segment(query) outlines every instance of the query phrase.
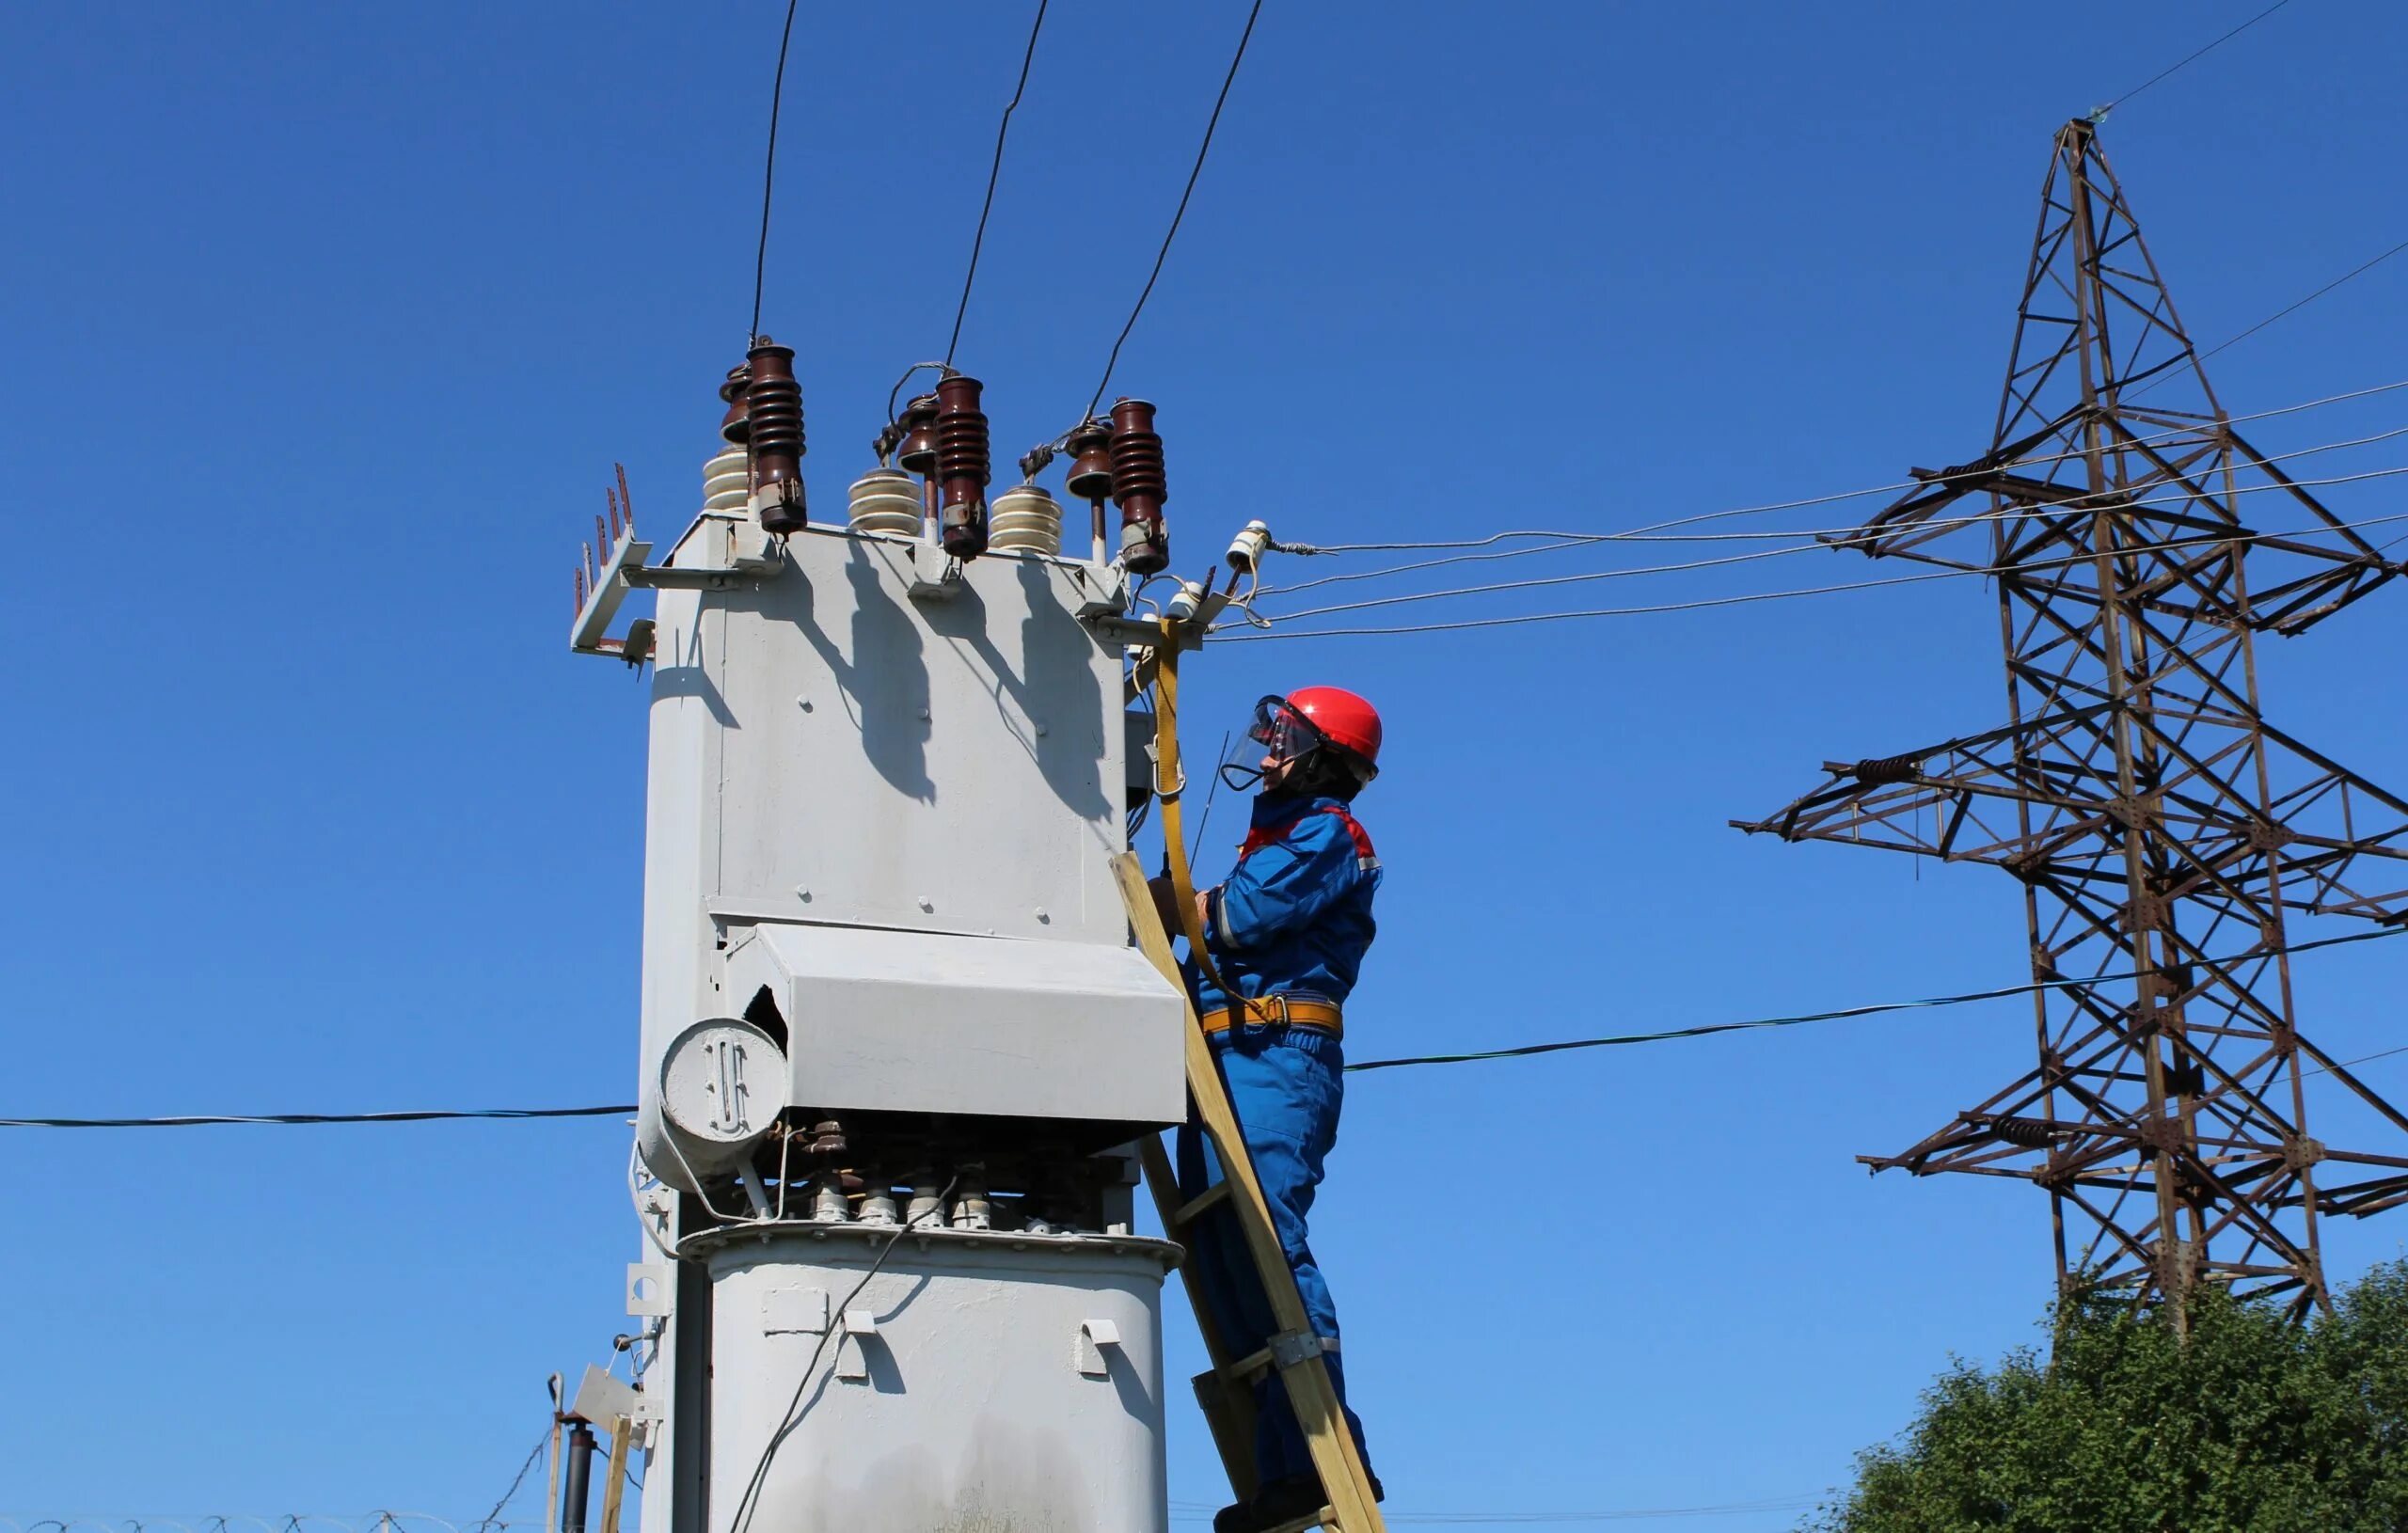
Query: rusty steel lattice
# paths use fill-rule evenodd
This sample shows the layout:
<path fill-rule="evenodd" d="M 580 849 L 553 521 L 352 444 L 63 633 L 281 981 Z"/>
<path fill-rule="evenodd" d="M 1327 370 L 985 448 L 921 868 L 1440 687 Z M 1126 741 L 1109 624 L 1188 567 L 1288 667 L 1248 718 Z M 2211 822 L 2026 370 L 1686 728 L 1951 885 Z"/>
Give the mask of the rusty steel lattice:
<path fill-rule="evenodd" d="M 2321 1075 L 2404 1131 L 2408 1119 L 2296 1032 L 2285 935 L 2286 912 L 2337 913 L 2392 923 L 2408 915 L 2408 804 L 2266 722 L 2259 710 L 2254 635 L 2296 635 L 2401 573 L 2242 437 L 2215 399 L 2089 119 L 2058 131 L 1992 448 L 1969 464 L 1911 473 L 1921 486 L 1830 544 L 1993 577 L 1998 593 L 2011 722 L 1919 751 L 1825 766 L 1832 781 L 1743 830 L 1870 846 L 2004 869 L 2023 883 L 2035 980 L 2039 1056 L 2038 1067 L 1901 1154 L 1860 1157 L 1873 1167 L 2024 1178 L 2051 1192 L 2060 1282 L 2131 1289 L 2141 1302 L 2175 1299 L 2203 1281 L 2287 1297 L 2300 1315 L 2326 1301 L 2317 1234 L 2322 1215 L 2368 1215 L 2408 1201 L 2408 1158 L 2323 1146 L 2305 1132 L 2305 1076 Z"/>

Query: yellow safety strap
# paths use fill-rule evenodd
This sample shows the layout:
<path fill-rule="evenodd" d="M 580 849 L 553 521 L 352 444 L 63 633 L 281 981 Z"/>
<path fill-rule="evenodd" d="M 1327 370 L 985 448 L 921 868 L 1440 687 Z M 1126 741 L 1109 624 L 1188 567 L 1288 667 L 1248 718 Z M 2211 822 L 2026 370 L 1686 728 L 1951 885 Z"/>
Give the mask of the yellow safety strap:
<path fill-rule="evenodd" d="M 1198 911 L 1185 844 L 1180 805 L 1186 780 L 1179 750 L 1177 720 L 1180 645 L 1177 622 L 1166 616 L 1160 621 L 1164 639 L 1156 652 L 1155 698 L 1156 743 L 1156 791 L 1161 800 L 1167 865 L 1180 929 L 1188 940 L 1193 960 L 1204 977 L 1226 996 L 1233 993 L 1222 980 L 1212 960 Z"/>

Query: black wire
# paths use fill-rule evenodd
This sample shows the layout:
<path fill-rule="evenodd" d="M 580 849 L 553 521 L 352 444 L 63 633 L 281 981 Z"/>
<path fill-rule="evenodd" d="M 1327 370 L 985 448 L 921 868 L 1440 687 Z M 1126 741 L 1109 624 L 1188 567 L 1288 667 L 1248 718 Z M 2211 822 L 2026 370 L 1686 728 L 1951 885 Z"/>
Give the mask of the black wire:
<path fill-rule="evenodd" d="M 2291 0 L 2278 0 L 2273 4 L 2152 77 L 2142 85 L 2115 98 L 2093 115 L 2095 120 L 2108 111 L 2135 98 L 2158 83 L 2179 71 L 2289 4 Z"/>
<path fill-rule="evenodd" d="M 1730 1032 L 1777 1028 L 1909 1010 L 1936 1008 L 2142 977 L 2143 970 L 2078 978 L 2050 980 L 1933 997 L 1856 1005 L 1823 1011 L 1700 1025 L 1646 1033 L 1552 1041 L 1475 1052 L 1409 1056 L 1347 1064 L 1347 1072 L 1526 1057 L 1568 1051 L 1702 1037 Z M 520 1119 L 625 1115 L 638 1111 L 632 1103 L 580 1108 L 438 1111 L 349 1114 L 295 1114 L 248 1116 L 222 1115 L 107 1119 L 40 1117 L 0 1118 L 0 1128 L 151 1128 L 244 1124 L 295 1125 L 409 1122 L 457 1119 Z M 2199 961 L 2221 967 L 2403 935 L 2408 925 L 2388 926 L 2271 949 L 2247 951 Z"/>
<path fill-rule="evenodd" d="M 776 140 L 782 103 L 783 77 L 798 0 L 790 0 L 784 24 L 774 79 L 765 169 L 765 181 L 759 241 L 756 255 L 755 292 L 748 337 L 757 340 L 766 269 L 766 252 L 769 229 Z"/>
<path fill-rule="evenodd" d="M 552 1429 L 548 1428 L 539 1436 L 534 1446 L 515 1475 L 508 1489 L 486 1515 L 475 1526 L 480 1530 L 495 1525 L 502 1510 L 517 1493 L 527 1475 L 549 1441 Z"/>
<path fill-rule="evenodd" d="M 729 1524 L 733 1533 L 745 1533 L 759 1504 L 759 1496 L 776 1450 L 808 1413 L 803 1399 L 830 1339 L 837 1335 L 846 1311 L 881 1269 L 899 1241 L 917 1221 L 915 1217 L 897 1225 L 867 1271 L 839 1304 L 830 1310 L 828 1320 L 777 1430 L 769 1436 Z M 935 1209 L 916 1217 L 925 1218 L 929 1211 L 942 1216 L 943 1206 L 960 1181 L 958 1172 L 938 1194 Z"/>
<path fill-rule="evenodd" d="M 1118 356 L 1160 276 L 1208 154 L 1218 121 L 1261 8 L 1263 0 L 1255 0 L 1209 120 L 1180 198 L 1148 278 L 1128 319 L 1112 348 L 1103 373 L 1081 419 L 1091 419 L 1110 382 Z"/>
<path fill-rule="evenodd" d="M 1529 1056 L 1576 1050 L 1698 1037 L 1731 1032 L 1784 1027 L 1905 1010 L 1933 1008 L 2137 978 L 2151 971 L 2135 971 L 2080 978 L 2051 980 L 1958 994 L 1847 1007 L 1814 1013 L 1710 1024 L 1658 1032 L 1552 1042 L 1466 1053 L 1416 1056 L 1370 1061 L 1344 1066 L 1347 1072 L 1427 1065 L 1456 1064 Z M 2400 935 L 2408 926 L 2385 927 L 2269 950 L 2245 952 L 2200 961 L 2217 967 Z"/>
<path fill-rule="evenodd" d="M 1029 34 L 1016 88 L 1001 118 L 990 177 L 944 363 L 950 366 L 955 356 L 983 245 L 983 238 L 998 183 L 1009 121 L 1024 92 L 1034 54 L 1050 0 L 1040 0 Z"/>
<path fill-rule="evenodd" d="M 635 1103 L 598 1106 L 529 1109 L 436 1110 L 346 1114 L 208 1114 L 125 1118 L 16 1117 L 0 1118 L 0 1128 L 101 1129 L 143 1128 L 174 1128 L 239 1125 L 300 1126 L 341 1124 L 372 1124 L 484 1119 L 540 1119 L 626 1115 L 637 1112 Z"/>

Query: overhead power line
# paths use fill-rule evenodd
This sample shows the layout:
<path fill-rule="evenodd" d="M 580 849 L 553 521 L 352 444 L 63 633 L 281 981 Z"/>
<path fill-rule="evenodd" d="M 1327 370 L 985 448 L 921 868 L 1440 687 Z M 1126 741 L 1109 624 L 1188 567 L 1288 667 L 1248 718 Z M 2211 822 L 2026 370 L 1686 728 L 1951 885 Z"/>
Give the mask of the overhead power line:
<path fill-rule="evenodd" d="M 1223 109 L 1241 65 L 1262 6 L 1262 0 L 1254 0 L 1208 122 L 1182 193 L 1144 287 L 1110 352 L 1105 368 L 1081 419 L 1092 418 L 1107 388 L 1121 350 L 1157 282 L 1205 163 Z"/>
<path fill-rule="evenodd" d="M 1689 559 L 1679 563 L 1644 563 L 1616 570 L 1585 570 L 1577 576 L 1542 576 L 1531 580 L 1498 580 L 1488 585 L 1464 585 L 1435 592 L 1406 592 L 1394 597 L 1371 597 L 1364 602 L 1339 602 L 1329 607 L 1311 607 L 1283 614 L 1263 614 L 1286 621 L 1311 619 L 1339 611 L 1358 611 L 1374 607 L 1400 607 L 1407 602 L 1433 602 L 1443 597 L 1478 597 L 1490 592 L 1506 592 L 1555 585 L 1580 585 L 1591 580 L 1621 580 L 1637 576 L 1685 576 L 1692 570 L 1702 570 L 1778 558 L 1788 554 L 1814 554 L 1831 547 L 1819 540 L 1857 531 L 1857 527 L 1804 527 L 1795 532 L 1741 532 L 1716 536 L 1744 539 L 1804 539 L 1778 548 L 1759 548 L 1751 554 L 1722 554 L 1715 559 Z M 2282 462 L 2292 457 L 2311 457 L 2408 435 L 2408 425 L 2377 434 L 2267 457 L 2263 462 Z M 2025 515 L 2022 510 L 1986 510 L 1960 517 L 1942 517 L 1923 524 L 1933 533 Z M 1538 548 L 1513 548 L 1506 554 L 1482 554 L 1463 559 L 1508 559 L 1514 554 L 1555 554 L 1576 544 L 1545 544 Z M 1451 559 L 1432 559 L 1417 565 L 1406 565 L 1391 570 L 1366 570 L 1356 580 L 1387 572 L 1399 577 L 1407 570 L 1424 570 L 1458 561 Z M 2188 490 L 2132 501 L 2128 508 L 2143 505 L 2174 505 L 2194 498 Z M 1306 585 L 1327 585 L 1334 580 L 1346 580 L 1346 576 L 1330 576 L 1325 579 L 1257 592 L 1257 599 L 1306 590 Z M 2238 496 L 2291 488 L 2286 483 L 2262 483 L 2231 491 Z M 1713 539 L 1668 539 L 1671 542 L 1709 542 Z M 2131 550 L 2136 555 L 2148 548 L 2145 544 Z M 2188 544 L 2202 539 L 2183 539 Z"/>
<path fill-rule="evenodd" d="M 748 338 L 757 339 L 765 281 L 767 243 L 768 236 L 773 188 L 776 142 L 782 102 L 783 78 L 798 1 L 790 0 L 784 18 L 774 77 L 765 166 L 764 190 L 756 260 L 755 288 Z"/>
<path fill-rule="evenodd" d="M 545 1119 L 626 1115 L 637 1112 L 635 1104 L 549 1108 L 507 1108 L 467 1110 L 432 1110 L 341 1114 L 308 1113 L 260 1114 L 208 1114 L 119 1118 L 44 1117 L 0 1118 L 0 1128 L 98 1129 L 168 1128 L 254 1125 L 266 1126 L 307 1126 L 402 1123 L 434 1121 Z"/>
<path fill-rule="evenodd" d="M 2151 77 L 2144 83 L 2092 112 L 2092 120 L 2102 120 L 2110 110 L 2126 103 L 2286 7 L 2291 0 L 2278 0 L 2273 4 Z"/>
<path fill-rule="evenodd" d="M 1028 37 L 1016 87 L 1001 117 L 989 180 L 945 358 L 948 368 L 954 360 L 976 272 L 984 237 L 998 183 L 1009 122 L 1025 91 L 1035 50 L 1051 0 L 1039 0 Z"/>
<path fill-rule="evenodd" d="M 1617 542 L 1703 542 L 1770 539 L 1812 535 L 1804 531 L 1666 534 L 1669 529 L 1737 517 L 1759 515 L 1930 487 L 1927 482 L 1909 480 L 1787 501 L 1729 508 L 1684 516 L 1631 529 L 1601 532 L 1564 529 L 1512 529 L 1469 539 L 1300 545 L 1311 555 L 1342 555 L 1359 552 L 1408 552 L 1493 548 L 1497 543 L 1522 539 L 1555 540 L 1562 548 Z M 1321 577 L 1306 581 L 1264 586 L 1257 595 L 1289 594 L 1324 585 L 1367 579 L 1455 562 L 1515 557 L 1556 550 L 1551 545 L 1487 554 L 1465 554 L 1461 561 L 1442 560 Z M 2227 426 L 2289 415 L 2408 388 L 2408 379 L 2226 419 Z M 2142 445 L 2196 434 L 2201 427 L 2189 425 L 2136 438 Z M 2067 452 L 2019 459 L 2014 466 L 2035 467 L 2084 454 Z M 2316 447 L 2283 456 L 2331 450 Z"/>
<path fill-rule="evenodd" d="M 1902 1011 L 1933 1009 L 2025 995 L 2060 988 L 2140 978 L 2142 971 L 2045 981 L 1956 993 L 1639 1033 L 1552 1041 L 1473 1052 L 1407 1056 L 1357 1062 L 1343 1067 L 1348 1073 L 1422 1066 L 1463 1064 L 1598 1048 L 1687 1039 L 1734 1032 L 1780 1028 Z M 406 1122 L 486 1118 L 546 1118 L 629 1114 L 637 1110 L 632 1103 L 581 1108 L 421 1112 L 354 1114 L 295 1114 L 262 1115 L 193 1115 L 148 1118 L 85 1118 L 32 1117 L 0 1118 L 0 1128 L 163 1128 L 237 1124 L 300 1125 Z M 2254 949 L 2201 961 L 2223 967 L 2408 934 L 2408 926 L 2388 926 L 2273 948 Z M 2344 1067 L 2408 1050 L 2404 1048 L 2335 1063 Z"/>
<path fill-rule="evenodd" d="M 1575 532 L 1571 529 L 1519 529 L 1515 532 L 1492 532 L 1484 537 L 1462 537 L 1399 544 L 1299 544 L 1305 554 L 1418 554 L 1448 548 L 1485 548 L 1515 537 L 1554 537 L 1576 544 L 1608 544 L 1611 542 L 1703 542 L 1703 537 L 1725 537 L 1721 534 L 1700 534 L 1700 539 L 1660 539 L 1655 535 L 1675 527 L 1692 527 L 1700 522 L 1715 522 L 1818 505 L 1834 505 L 1842 500 L 1862 500 L 1870 496 L 1894 496 L 1911 488 L 1930 488 L 1925 479 L 1899 479 L 1892 483 L 1880 483 L 1794 500 L 1769 500 L 1762 505 L 1735 505 L 1624 529 L 1621 532 Z M 2225 426 L 2240 426 L 2250 421 L 2264 421 L 2358 400 L 2368 400 L 2408 387 L 2408 377 L 2396 383 L 2383 383 L 2290 404 L 2281 404 L 2240 417 L 2224 417 Z M 2207 426 L 2205 421 L 2143 435 L 2135 443 L 2158 443 L 2183 435 L 2195 435 Z M 2085 452 L 2052 452 L 2041 457 L 2019 457 L 2010 466 L 2037 466 L 2085 456 Z M 1261 594 L 1304 590 L 1309 585 L 1326 585 L 1339 576 L 1328 576 L 1318 580 L 1261 587 Z M 1748 537 L 1784 537 L 1780 531 Z"/>
<path fill-rule="evenodd" d="M 2408 242 L 2402 242 L 2383 252 L 2282 309 L 2229 338 L 2206 353 L 2198 354 L 2201 361 L 2260 331 L 2387 261 L 2408 250 Z"/>
<path fill-rule="evenodd" d="M 1994 577 L 1999 571 L 1988 567 L 1926 573 L 1656 604 L 1512 615 L 1431 624 L 1217 634 L 1223 643 L 1314 638 L 1382 636 L 1522 625 L 1537 623 L 1597 618 L 1666 614 L 1960 578 Z M 2229 534 L 2211 533 L 2159 544 L 2132 545 L 2118 552 L 2141 553 L 2297 534 L 2236 530 Z M 2408 475 L 2408 466 L 2325 479 L 2291 481 L 2293 486 L 2307 487 Z M 2408 520 L 2408 513 L 2333 524 L 2337 529 L 2360 529 Z M 2091 562 L 2090 555 L 2035 561 L 2016 566 L 2026 571 Z M 1499 583 L 1481 590 L 1506 591 L 1535 585 L 1560 583 L 1553 580 Z M 1354 606 L 1388 605 L 1379 601 Z"/>

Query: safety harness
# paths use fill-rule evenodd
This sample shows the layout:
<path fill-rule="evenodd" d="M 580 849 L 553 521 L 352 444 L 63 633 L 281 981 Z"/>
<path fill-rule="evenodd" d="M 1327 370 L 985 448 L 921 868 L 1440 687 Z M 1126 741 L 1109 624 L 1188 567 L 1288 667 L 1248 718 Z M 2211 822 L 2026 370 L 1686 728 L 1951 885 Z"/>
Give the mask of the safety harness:
<path fill-rule="evenodd" d="M 1233 1025 L 1303 1025 L 1342 1035 L 1342 1011 L 1337 1004 L 1317 998 L 1278 994 L 1254 998 L 1241 997 L 1221 976 L 1212 959 L 1199 914 L 1183 835 L 1180 802 L 1186 780 L 1179 751 L 1177 727 L 1179 647 L 1176 621 L 1164 617 L 1155 677 L 1156 792 L 1162 806 L 1165 856 L 1179 923 L 1198 970 L 1233 1004 L 1203 1015 L 1199 1019 L 1206 1034 L 1228 1032 Z M 1312 807 L 1278 826 L 1251 829 L 1241 846 L 1240 859 L 1281 839 L 1311 814 L 1334 814 L 1342 822 L 1355 849 L 1358 868 L 1367 871 L 1379 866 L 1369 834 L 1343 805 Z"/>

